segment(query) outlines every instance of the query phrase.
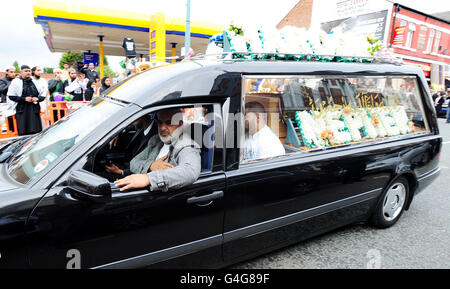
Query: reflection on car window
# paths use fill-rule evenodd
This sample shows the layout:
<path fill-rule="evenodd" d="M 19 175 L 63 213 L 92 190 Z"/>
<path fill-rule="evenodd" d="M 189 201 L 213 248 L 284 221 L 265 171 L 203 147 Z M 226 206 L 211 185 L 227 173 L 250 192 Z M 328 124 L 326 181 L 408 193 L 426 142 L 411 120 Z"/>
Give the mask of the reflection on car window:
<path fill-rule="evenodd" d="M 272 112 L 268 124 L 268 115 L 267 111 L 271 111 L 271 107 L 270 102 L 263 98 L 259 98 L 258 101 L 251 101 L 246 103 L 245 108 L 245 136 L 242 157 L 242 161 L 249 161 L 257 159 L 264 159 L 279 156 L 285 154 L 285 150 L 277 135 L 272 130 L 269 126 L 275 120 Z"/>
<path fill-rule="evenodd" d="M 8 168 L 10 176 L 20 183 L 27 183 L 41 173 L 45 172 L 47 168 L 69 149 L 87 136 L 90 132 L 101 124 L 119 110 L 121 106 L 112 102 L 107 101 L 103 98 L 97 98 L 89 104 L 77 110 L 59 121 L 49 128 L 29 139 L 11 161 Z"/>

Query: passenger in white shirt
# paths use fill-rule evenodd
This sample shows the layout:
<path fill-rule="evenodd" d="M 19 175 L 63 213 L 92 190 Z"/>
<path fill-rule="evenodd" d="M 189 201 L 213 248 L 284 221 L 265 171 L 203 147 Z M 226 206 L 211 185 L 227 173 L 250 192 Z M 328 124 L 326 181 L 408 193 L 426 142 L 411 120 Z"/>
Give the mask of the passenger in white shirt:
<path fill-rule="evenodd" d="M 246 104 L 245 111 L 245 124 L 246 136 L 244 144 L 242 161 L 247 161 L 257 159 L 263 159 L 277 156 L 285 154 L 285 150 L 279 139 L 267 125 L 267 115 L 263 105 L 257 102 L 250 102 Z"/>

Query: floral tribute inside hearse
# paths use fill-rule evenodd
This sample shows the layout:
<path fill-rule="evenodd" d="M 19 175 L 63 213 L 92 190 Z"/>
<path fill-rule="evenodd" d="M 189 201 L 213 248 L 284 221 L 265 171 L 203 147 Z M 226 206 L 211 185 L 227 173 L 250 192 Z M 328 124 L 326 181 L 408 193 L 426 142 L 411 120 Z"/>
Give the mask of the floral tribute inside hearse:
<path fill-rule="evenodd" d="M 258 101 L 264 106 L 268 116 L 268 124 L 284 144 L 304 150 L 320 149 L 349 144 L 382 140 L 389 138 L 400 137 L 429 132 L 424 116 L 420 95 L 416 78 L 407 76 L 353 77 L 355 78 L 306 76 L 264 77 L 245 77 L 245 102 Z M 281 123 L 276 123 L 277 117 Z"/>

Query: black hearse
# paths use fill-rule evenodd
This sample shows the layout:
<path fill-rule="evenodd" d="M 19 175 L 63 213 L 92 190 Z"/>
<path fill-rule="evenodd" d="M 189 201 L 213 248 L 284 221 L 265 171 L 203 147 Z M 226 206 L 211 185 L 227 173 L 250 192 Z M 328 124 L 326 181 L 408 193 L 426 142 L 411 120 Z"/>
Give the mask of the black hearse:
<path fill-rule="evenodd" d="M 283 247 L 351 223 L 364 221 L 381 228 L 392 226 L 410 205 L 416 195 L 439 175 L 439 161 L 442 139 L 439 135 L 436 115 L 426 81 L 420 69 L 411 66 L 384 64 L 260 61 L 194 60 L 149 70 L 128 79 L 39 134 L 0 142 L 0 268 L 106 268 L 165 267 L 214 268 L 221 267 Z M 210 145 L 202 147 L 202 172 L 197 181 L 190 186 L 165 192 L 146 189 L 121 192 L 100 174 L 108 161 L 128 162 L 126 151 L 108 151 L 109 142 L 119 134 L 128 135 L 127 127 L 143 115 L 151 115 L 160 110 L 174 107 L 183 109 L 187 118 L 207 126 L 202 139 Z M 245 106 L 249 101 L 261 103 L 266 112 L 266 124 L 278 138 L 285 151 L 283 155 L 247 160 L 242 159 L 242 150 L 245 143 Z"/>

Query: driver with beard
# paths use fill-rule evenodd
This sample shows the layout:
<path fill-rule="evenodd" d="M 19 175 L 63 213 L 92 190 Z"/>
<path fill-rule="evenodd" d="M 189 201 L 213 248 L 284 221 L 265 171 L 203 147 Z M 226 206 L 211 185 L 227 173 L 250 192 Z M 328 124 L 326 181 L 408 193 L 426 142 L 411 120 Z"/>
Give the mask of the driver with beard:
<path fill-rule="evenodd" d="M 192 184 L 198 179 L 201 169 L 200 145 L 194 142 L 188 134 L 183 134 L 184 125 L 180 109 L 160 110 L 156 115 L 156 119 L 158 126 L 158 135 L 153 136 L 149 141 L 147 147 L 130 161 L 130 170 L 133 174 L 125 177 L 114 182 L 117 187 L 121 187 L 120 191 L 138 188 L 144 188 L 150 186 L 150 191 L 159 190 L 166 191 L 172 188 L 177 189 Z"/>

